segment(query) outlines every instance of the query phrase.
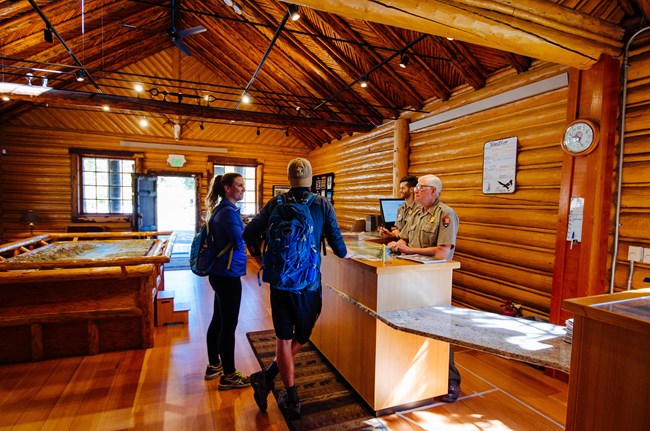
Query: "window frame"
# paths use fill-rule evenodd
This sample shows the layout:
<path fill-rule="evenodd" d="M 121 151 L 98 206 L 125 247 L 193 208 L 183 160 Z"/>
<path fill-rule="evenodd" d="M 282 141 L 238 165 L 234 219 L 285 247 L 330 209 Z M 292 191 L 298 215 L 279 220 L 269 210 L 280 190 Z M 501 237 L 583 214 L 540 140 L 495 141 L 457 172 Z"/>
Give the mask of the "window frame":
<path fill-rule="evenodd" d="M 133 160 L 134 164 L 134 173 L 140 173 L 141 157 L 132 152 L 114 151 L 107 151 L 77 148 L 69 148 L 71 167 L 72 205 L 72 222 L 125 222 L 130 223 L 132 217 L 132 213 L 83 213 L 83 189 L 82 160 L 84 157 L 105 158 L 127 160 Z"/>
<path fill-rule="evenodd" d="M 244 167 L 255 168 L 255 208 L 253 215 L 257 214 L 262 207 L 262 163 L 256 159 L 252 158 L 240 158 L 216 156 L 208 156 L 209 168 L 209 178 L 207 178 L 209 184 L 215 174 L 214 171 L 214 165 L 239 166 Z M 242 214 L 243 215 L 249 215 L 247 214 Z"/>

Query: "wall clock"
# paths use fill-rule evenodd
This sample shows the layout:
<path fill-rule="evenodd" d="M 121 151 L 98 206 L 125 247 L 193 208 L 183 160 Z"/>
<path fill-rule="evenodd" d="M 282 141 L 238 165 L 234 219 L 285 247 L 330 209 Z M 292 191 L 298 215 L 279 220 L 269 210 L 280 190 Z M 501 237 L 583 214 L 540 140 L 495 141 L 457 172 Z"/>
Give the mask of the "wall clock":
<path fill-rule="evenodd" d="M 570 123 L 566 128 L 561 141 L 561 146 L 563 150 L 572 155 L 577 156 L 582 156 L 588 154 L 596 148 L 599 138 L 599 129 L 597 124 L 589 120 L 583 119 L 579 119 Z"/>

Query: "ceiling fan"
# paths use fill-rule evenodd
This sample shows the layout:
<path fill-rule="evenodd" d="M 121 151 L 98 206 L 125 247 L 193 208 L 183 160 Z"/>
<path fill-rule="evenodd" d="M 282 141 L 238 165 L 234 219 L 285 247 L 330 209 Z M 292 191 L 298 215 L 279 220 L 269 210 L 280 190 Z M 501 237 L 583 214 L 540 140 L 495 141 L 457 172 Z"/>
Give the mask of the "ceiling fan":
<path fill-rule="evenodd" d="M 167 35 L 169 39 L 176 47 L 180 49 L 182 53 L 188 56 L 192 56 L 192 55 L 188 47 L 183 42 L 183 38 L 206 31 L 206 28 L 202 26 L 196 26 L 188 29 L 180 30 L 176 30 L 175 17 L 176 10 L 174 0 L 171 0 L 171 29 L 165 32 L 160 32 L 148 29 L 127 24 L 122 24 L 123 27 L 147 32 Z"/>

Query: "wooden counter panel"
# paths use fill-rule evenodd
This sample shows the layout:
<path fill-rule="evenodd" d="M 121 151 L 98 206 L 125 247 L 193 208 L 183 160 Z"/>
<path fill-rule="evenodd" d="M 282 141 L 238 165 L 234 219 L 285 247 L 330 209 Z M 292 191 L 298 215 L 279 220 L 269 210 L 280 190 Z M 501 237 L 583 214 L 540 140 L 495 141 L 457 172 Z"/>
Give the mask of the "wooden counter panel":
<path fill-rule="evenodd" d="M 349 383 L 354 387 L 357 392 L 371 407 L 374 401 L 375 353 L 375 346 L 377 341 L 376 330 L 377 320 L 365 313 L 359 313 L 357 308 L 350 303 L 341 299 L 339 295 L 333 292 L 331 287 L 323 285 L 323 310 L 312 335 L 311 340 Z"/>
<path fill-rule="evenodd" d="M 352 260 L 341 259 L 332 255 L 328 255 L 323 258 L 321 270 L 323 282 L 331 286 L 335 286 L 339 290 L 359 302 L 371 309 L 376 310 L 378 294 L 377 295 L 378 276 L 373 268 Z"/>
<path fill-rule="evenodd" d="M 647 387 L 650 382 L 650 334 L 643 335 L 631 330 L 623 330 L 618 327 L 591 319 L 575 316 L 574 329 L 566 431 L 650 430 L 650 392 Z"/>
<path fill-rule="evenodd" d="M 405 270 L 401 272 L 384 274 L 379 278 L 377 292 L 377 307 L 372 309 L 379 312 L 418 308 L 430 306 L 451 304 L 452 270 L 426 271 L 409 271 Z M 431 265 L 419 265 L 424 266 L 433 266 Z"/>
<path fill-rule="evenodd" d="M 428 265 L 398 260 L 383 263 L 339 258 L 329 253 L 322 261 L 323 301 L 323 310 L 310 339 L 373 410 L 382 414 L 424 402 L 447 392 L 449 348 L 448 343 L 393 329 L 366 311 L 398 310 L 434 305 L 450 305 L 452 270 L 459 265 L 455 261 Z"/>
<path fill-rule="evenodd" d="M 448 381 L 447 374 L 449 359 L 449 344 L 435 340 L 395 330 L 377 320 L 377 347 L 375 380 L 376 384 L 376 393 L 374 403 L 376 411 L 394 406 L 418 402 L 438 396 L 447 392 Z"/>
<path fill-rule="evenodd" d="M 566 431 L 650 430 L 650 392 L 647 388 L 650 384 L 650 317 L 648 299 L 650 288 L 565 300 L 562 308 L 574 313 L 574 321 Z"/>

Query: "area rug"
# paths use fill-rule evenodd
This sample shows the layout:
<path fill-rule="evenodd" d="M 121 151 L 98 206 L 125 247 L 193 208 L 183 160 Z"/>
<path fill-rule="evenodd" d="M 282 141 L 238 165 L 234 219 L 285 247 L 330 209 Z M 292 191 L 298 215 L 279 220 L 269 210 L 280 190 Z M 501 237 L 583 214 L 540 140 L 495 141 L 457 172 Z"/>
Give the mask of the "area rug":
<path fill-rule="evenodd" d="M 297 420 L 287 420 L 288 427 L 294 431 L 302 431 L 315 430 L 323 431 L 374 430 L 388 430 L 380 419 L 374 417 L 359 397 L 336 371 L 309 341 L 297 355 L 295 361 L 295 379 L 301 404 L 301 418 Z M 262 368 L 266 368 L 272 361 L 275 355 L 275 336 L 272 330 L 247 333 L 248 339 L 259 363 Z M 284 387 L 279 376 L 276 379 L 273 394 L 277 400 Z"/>
<path fill-rule="evenodd" d="M 173 253 L 169 262 L 164 265 L 164 269 L 167 271 L 186 270 L 190 270 L 189 261 L 189 253 Z"/>

